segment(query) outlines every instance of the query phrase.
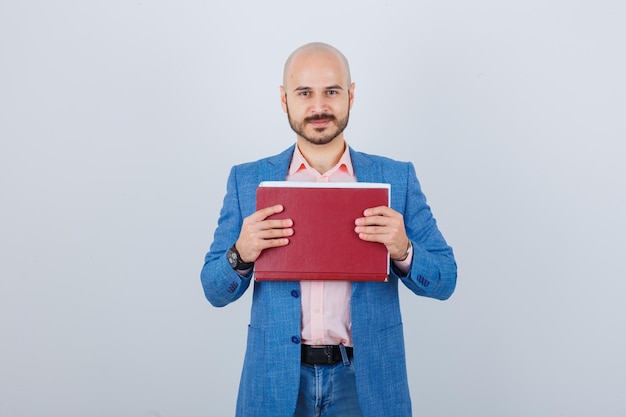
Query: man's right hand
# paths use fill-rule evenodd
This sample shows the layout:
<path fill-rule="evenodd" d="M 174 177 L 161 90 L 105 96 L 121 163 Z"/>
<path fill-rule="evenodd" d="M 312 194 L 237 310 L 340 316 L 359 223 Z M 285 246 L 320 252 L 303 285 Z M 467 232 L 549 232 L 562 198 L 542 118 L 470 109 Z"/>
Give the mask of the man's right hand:
<path fill-rule="evenodd" d="M 290 219 L 266 219 L 271 215 L 282 212 L 284 209 L 282 205 L 277 205 L 265 208 L 257 211 L 243 220 L 242 228 L 238 239 L 235 244 L 241 258 L 245 262 L 255 262 L 263 250 L 268 248 L 275 247 L 284 246 L 289 243 L 288 237 L 293 235 L 293 221 Z"/>

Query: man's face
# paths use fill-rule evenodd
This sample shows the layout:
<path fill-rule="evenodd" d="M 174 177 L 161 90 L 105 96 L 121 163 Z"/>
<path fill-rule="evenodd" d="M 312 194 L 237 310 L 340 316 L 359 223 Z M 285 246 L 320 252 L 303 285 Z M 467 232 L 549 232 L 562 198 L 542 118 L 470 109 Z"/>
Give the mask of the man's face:
<path fill-rule="evenodd" d="M 332 53 L 307 53 L 294 59 L 289 67 L 285 79 L 285 84 L 281 89 L 283 110 L 287 113 L 290 125 L 299 137 L 313 144 L 322 145 L 329 143 L 339 137 L 343 139 L 342 134 L 348 123 L 350 110 L 353 100 L 354 84 L 349 84 L 347 70 L 341 60 Z"/>

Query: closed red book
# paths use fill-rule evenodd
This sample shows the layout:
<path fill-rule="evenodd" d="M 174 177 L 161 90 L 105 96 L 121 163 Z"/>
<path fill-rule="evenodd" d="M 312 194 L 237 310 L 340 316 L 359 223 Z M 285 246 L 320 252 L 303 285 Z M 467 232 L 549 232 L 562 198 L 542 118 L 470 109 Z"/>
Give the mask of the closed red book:
<path fill-rule="evenodd" d="M 284 211 L 269 218 L 292 219 L 294 232 L 288 245 L 264 250 L 255 262 L 254 275 L 256 280 L 338 280 L 361 281 L 386 281 L 389 271 L 389 256 L 385 246 L 381 243 L 362 241 L 354 230 L 356 218 L 362 217 L 365 209 L 378 206 L 389 206 L 390 196 L 390 185 L 377 183 L 325 183 L 275 181 L 261 183 L 257 189 L 257 209 L 279 204 L 284 205 Z"/>

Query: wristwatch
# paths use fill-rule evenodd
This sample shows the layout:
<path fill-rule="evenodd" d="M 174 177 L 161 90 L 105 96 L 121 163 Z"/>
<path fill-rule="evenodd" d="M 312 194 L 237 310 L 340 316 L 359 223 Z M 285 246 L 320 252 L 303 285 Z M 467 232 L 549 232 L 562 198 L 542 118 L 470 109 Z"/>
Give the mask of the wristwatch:
<path fill-rule="evenodd" d="M 235 270 L 242 270 L 240 271 L 246 270 L 250 268 L 254 265 L 254 262 L 244 262 L 241 257 L 234 244 L 227 252 L 226 255 L 227 259 L 231 266 Z"/>

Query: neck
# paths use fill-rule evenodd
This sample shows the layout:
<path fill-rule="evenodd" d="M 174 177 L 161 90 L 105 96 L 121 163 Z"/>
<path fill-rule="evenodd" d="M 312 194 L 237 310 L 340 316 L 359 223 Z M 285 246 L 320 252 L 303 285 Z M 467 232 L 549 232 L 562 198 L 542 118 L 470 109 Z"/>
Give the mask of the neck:
<path fill-rule="evenodd" d="M 298 147 L 303 156 L 310 165 L 321 174 L 324 174 L 338 163 L 345 150 L 346 145 L 342 135 L 340 135 L 328 144 L 321 145 L 313 144 L 306 140 L 298 137 L 297 142 Z"/>

